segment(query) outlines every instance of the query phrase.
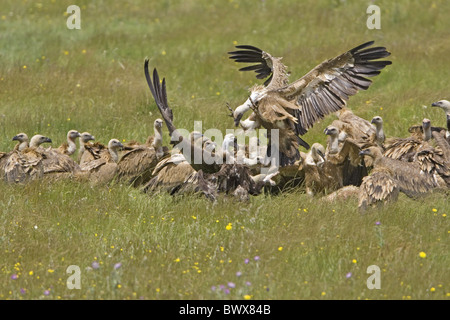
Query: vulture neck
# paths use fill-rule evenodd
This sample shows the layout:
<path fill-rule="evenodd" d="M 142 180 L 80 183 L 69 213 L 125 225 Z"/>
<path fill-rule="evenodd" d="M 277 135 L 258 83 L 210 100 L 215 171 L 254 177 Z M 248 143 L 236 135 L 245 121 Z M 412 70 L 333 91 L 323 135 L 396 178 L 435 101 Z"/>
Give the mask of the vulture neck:
<path fill-rule="evenodd" d="M 18 151 L 22 151 L 23 150 L 29 146 L 29 144 L 27 140 L 26 140 L 24 141 L 23 141 L 18 144 L 18 148 L 17 149 Z"/>
<path fill-rule="evenodd" d="M 383 159 L 383 155 L 380 149 L 376 148 L 376 149 L 372 151 L 372 155 L 373 161 L 374 166 L 375 166 Z"/>
<path fill-rule="evenodd" d="M 111 157 L 112 160 L 117 163 L 119 159 L 117 149 L 115 148 L 109 148 L 109 153 Z"/>
<path fill-rule="evenodd" d="M 382 143 L 384 142 L 385 138 L 383 127 L 383 124 L 381 123 L 377 124 L 376 125 L 376 136 L 377 142 Z"/>
<path fill-rule="evenodd" d="M 330 146 L 329 153 L 332 154 L 338 153 L 339 149 L 339 142 L 338 135 L 331 135 L 330 138 Z"/>
<path fill-rule="evenodd" d="M 75 139 L 73 139 L 69 137 L 67 139 L 68 147 L 67 151 L 69 155 L 71 155 L 75 153 L 76 149 L 76 144 L 74 140 Z"/>
<path fill-rule="evenodd" d="M 84 153 L 85 149 L 85 145 L 86 143 L 81 139 L 80 138 L 80 143 L 79 154 L 82 155 Z"/>
<path fill-rule="evenodd" d="M 432 127 L 428 126 L 424 128 L 424 132 L 423 137 L 424 141 L 429 141 L 431 138 L 432 137 L 431 128 Z"/>
<path fill-rule="evenodd" d="M 154 139 L 152 143 L 152 144 L 155 149 L 161 148 L 162 146 L 162 133 L 161 128 L 155 127 L 154 128 Z"/>
<path fill-rule="evenodd" d="M 312 158 L 316 164 L 319 163 L 323 162 L 323 160 L 321 156 L 320 156 L 315 148 L 312 148 L 311 150 L 311 154 Z"/>
<path fill-rule="evenodd" d="M 163 155 L 162 142 L 162 129 L 158 127 L 154 127 L 154 139 L 152 143 L 152 145 L 154 148 L 158 156 L 159 156 Z"/>

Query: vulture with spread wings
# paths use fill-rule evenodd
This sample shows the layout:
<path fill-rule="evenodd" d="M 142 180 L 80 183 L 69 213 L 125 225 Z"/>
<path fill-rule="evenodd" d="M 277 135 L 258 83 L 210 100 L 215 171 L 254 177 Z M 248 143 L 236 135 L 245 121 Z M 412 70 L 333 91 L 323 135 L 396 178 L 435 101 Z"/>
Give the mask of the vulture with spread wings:
<path fill-rule="evenodd" d="M 232 112 L 236 127 L 240 125 L 243 114 L 251 109 L 253 112 L 246 121 L 246 125 L 250 122 L 268 129 L 279 129 L 279 139 L 280 165 L 289 164 L 299 159 L 299 145 L 309 149 L 309 145 L 299 137 L 305 134 L 315 123 L 331 113 L 338 111 L 346 106 L 349 97 L 354 95 L 360 90 L 367 90 L 372 82 L 369 78 L 377 75 L 392 61 L 378 60 L 390 56 L 385 47 L 370 47 L 375 41 L 371 41 L 360 45 L 334 58 L 324 61 L 298 80 L 289 84 L 287 68 L 282 63 L 280 58 L 274 57 L 260 49 L 253 46 L 245 45 L 235 46 L 240 50 L 229 52 L 230 58 L 239 63 L 254 63 L 238 70 L 243 71 L 256 71 L 258 80 L 268 78 L 263 85 L 256 85 L 250 89 L 250 95 L 246 102 Z"/>

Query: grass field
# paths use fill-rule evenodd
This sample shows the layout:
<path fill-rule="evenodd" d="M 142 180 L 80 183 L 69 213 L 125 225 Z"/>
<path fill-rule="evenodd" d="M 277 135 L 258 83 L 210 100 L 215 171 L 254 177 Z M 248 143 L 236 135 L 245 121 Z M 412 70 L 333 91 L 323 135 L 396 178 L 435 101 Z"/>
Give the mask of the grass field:
<path fill-rule="evenodd" d="M 399 201 L 361 215 L 357 209 L 357 199 L 329 204 L 309 198 L 301 188 L 277 195 L 261 195 L 244 204 L 221 198 L 216 204 L 202 198 L 173 198 L 168 195 L 149 196 L 136 189 L 120 184 L 95 188 L 83 183 L 68 181 L 53 183 L 36 181 L 26 185 L 0 185 L 0 299 L 356 299 L 450 299 L 449 200 L 445 194 L 435 193 L 415 201 L 401 195 Z M 145 56 L 167 82 L 169 99 L 177 127 L 193 130 L 194 120 L 203 120 L 203 128 L 231 129 L 233 124 L 225 106 L 228 101 L 234 108 L 246 100 L 249 87 L 257 81 L 252 73 L 241 73 L 227 55 L 238 44 L 252 44 L 282 58 L 292 73 L 291 78 L 299 77 L 321 62 L 372 39 L 389 50 L 393 64 L 376 77 L 370 89 L 351 98 L 348 106 L 359 116 L 369 119 L 376 115 L 383 116 L 387 136 L 408 136 L 407 128 L 427 117 L 437 126 L 445 126 L 444 112 L 430 107 L 432 102 L 449 98 L 450 60 L 450 3 L 446 1 L 374 1 L 381 9 L 381 29 L 369 30 L 366 25 L 368 1 L 309 0 L 305 1 L 193 1 L 85 1 L 22 1 L 3 0 L 0 12 L 0 151 L 13 149 L 12 137 L 18 133 L 43 134 L 51 138 L 55 147 L 64 142 L 67 130 L 88 131 L 105 144 L 110 138 L 144 141 L 152 132 L 153 121 L 160 116 L 144 78 L 143 65 Z M 323 129 L 336 118 L 333 114 L 317 124 L 303 138 L 310 143 L 327 141 Z M 66 8 L 73 3 L 81 7 L 81 30 L 68 30 Z M 81 271 L 81 289 L 69 289 L 66 284 L 69 265 L 79 266 Z M 373 264 L 381 269 L 381 289 L 368 289 L 366 282 L 370 275 L 366 271 Z M 165 129 L 163 138 L 170 139 Z"/>

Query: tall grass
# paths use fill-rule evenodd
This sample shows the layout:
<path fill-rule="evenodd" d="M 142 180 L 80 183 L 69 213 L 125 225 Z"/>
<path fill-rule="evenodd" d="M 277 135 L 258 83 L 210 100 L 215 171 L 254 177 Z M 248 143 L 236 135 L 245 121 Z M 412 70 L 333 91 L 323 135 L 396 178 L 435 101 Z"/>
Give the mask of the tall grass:
<path fill-rule="evenodd" d="M 166 194 L 150 196 L 124 185 L 93 188 L 85 184 L 68 181 L 50 184 L 39 180 L 24 186 L 0 184 L 0 299 L 302 299 L 449 299 L 448 196 L 437 193 L 415 200 L 401 196 L 399 202 L 359 215 L 356 199 L 328 204 L 310 198 L 300 189 L 274 196 L 267 194 L 252 198 L 249 203 L 236 203 L 231 199 L 222 199 L 214 204 L 202 198 L 173 198 Z M 0 7 L 0 150 L 7 151 L 13 147 L 12 137 L 19 132 L 46 134 L 56 146 L 63 142 L 68 130 L 89 131 L 104 143 L 112 138 L 143 141 L 152 133 L 152 123 L 159 115 L 144 78 L 143 63 L 145 56 L 167 81 L 169 102 L 174 112 L 175 126 L 192 130 L 194 120 L 203 120 L 203 129 L 216 128 L 223 130 L 233 127 L 224 104 L 238 105 L 246 99 L 249 87 L 256 82 L 252 73 L 238 73 L 238 66 L 229 60 L 227 54 L 237 44 L 252 44 L 283 58 L 294 80 L 322 61 L 371 39 L 391 51 L 393 64 L 376 77 L 370 89 L 351 98 L 348 106 L 361 117 L 383 116 L 388 136 L 407 136 L 407 127 L 427 117 L 437 126 L 445 126 L 444 113 L 430 108 L 431 102 L 448 97 L 450 34 L 449 3 L 445 1 L 376 1 L 381 8 L 382 30 L 368 30 L 366 25 L 368 1 L 195 1 L 76 1 L 81 8 L 82 30 L 67 30 L 65 10 L 73 1 L 6 1 Z M 326 143 L 323 128 L 336 118 L 330 115 L 305 135 L 305 141 Z M 366 285 L 370 264 L 381 268 L 381 290 L 369 290 Z M 81 289 L 67 289 L 68 265 L 81 267 Z"/>

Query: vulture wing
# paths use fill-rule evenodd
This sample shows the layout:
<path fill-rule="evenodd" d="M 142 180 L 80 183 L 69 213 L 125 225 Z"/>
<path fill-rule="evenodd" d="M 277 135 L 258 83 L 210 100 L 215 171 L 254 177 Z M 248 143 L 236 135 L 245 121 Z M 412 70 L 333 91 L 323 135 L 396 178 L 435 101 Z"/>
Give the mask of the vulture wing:
<path fill-rule="evenodd" d="M 257 79 L 263 79 L 267 78 L 263 84 L 269 88 L 278 88 L 288 84 L 288 73 L 286 72 L 286 68 L 281 62 L 281 58 L 273 58 L 271 55 L 256 47 L 248 45 L 239 45 L 235 47 L 240 50 L 229 52 L 230 56 L 229 58 L 234 60 L 235 62 L 244 63 L 255 63 L 255 64 L 245 67 L 239 69 L 239 71 L 255 71 Z"/>
<path fill-rule="evenodd" d="M 360 210 L 364 210 L 371 206 L 376 204 L 380 202 L 389 201 L 396 201 L 398 197 L 399 192 L 399 188 L 395 179 L 392 178 L 392 170 L 385 168 L 375 168 L 371 173 L 371 175 L 364 177 L 361 184 L 359 192 L 359 201 L 358 206 Z"/>
<path fill-rule="evenodd" d="M 337 111 L 345 107 L 349 97 L 354 95 L 360 90 L 367 90 L 372 82 L 368 77 L 372 77 L 378 75 L 382 69 L 391 64 L 391 61 L 376 61 L 379 59 L 387 57 L 391 54 L 383 47 L 377 47 L 367 48 L 375 42 L 371 41 L 354 48 L 332 59 L 327 60 L 318 65 L 304 76 L 291 84 L 282 88 L 276 89 L 276 93 L 289 101 L 294 101 L 298 108 L 294 113 L 295 117 L 299 120 L 296 124 L 296 133 L 302 135 L 306 133 L 315 123 L 329 114 Z"/>
<path fill-rule="evenodd" d="M 150 76 L 148 68 L 148 59 L 145 59 L 144 70 L 148 85 L 158 108 L 168 128 L 172 144 L 182 143 L 182 148 L 185 149 L 189 148 L 191 151 L 191 158 L 187 159 L 190 165 L 196 170 L 202 170 L 209 173 L 216 172 L 220 169 L 220 165 L 214 162 L 207 162 L 205 158 L 212 157 L 211 153 L 205 150 L 200 149 L 195 145 L 190 143 L 189 139 L 183 139 L 183 137 L 177 130 L 173 124 L 173 113 L 168 104 L 165 79 L 160 80 L 157 70 L 154 68 L 153 77 L 153 82 Z M 195 163 L 195 159 L 194 154 L 201 154 L 203 157 L 201 163 Z"/>
<path fill-rule="evenodd" d="M 140 146 L 128 151 L 123 155 L 118 163 L 118 179 L 124 179 L 131 183 L 136 187 L 144 184 L 148 182 L 152 177 L 152 173 L 154 169 L 158 163 L 158 159 L 154 147 Z"/>

